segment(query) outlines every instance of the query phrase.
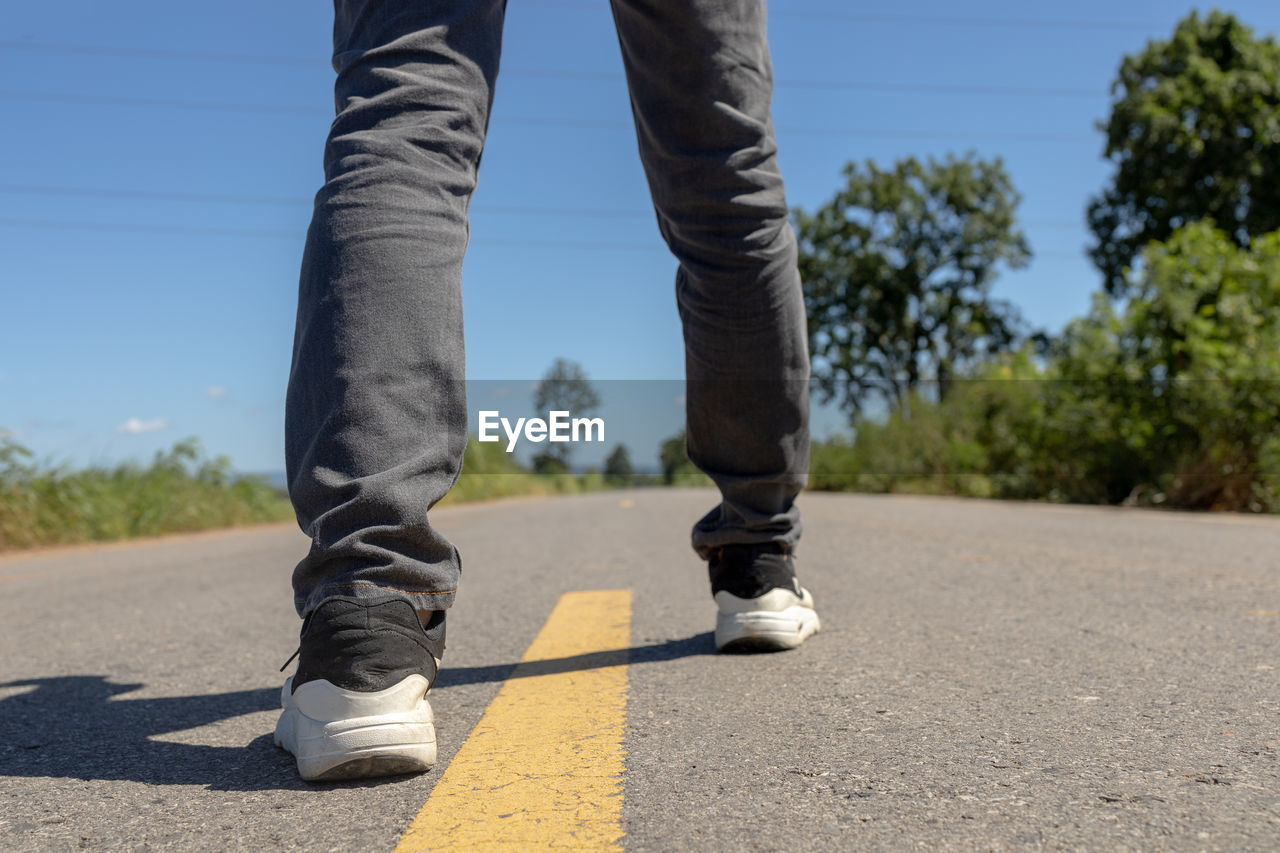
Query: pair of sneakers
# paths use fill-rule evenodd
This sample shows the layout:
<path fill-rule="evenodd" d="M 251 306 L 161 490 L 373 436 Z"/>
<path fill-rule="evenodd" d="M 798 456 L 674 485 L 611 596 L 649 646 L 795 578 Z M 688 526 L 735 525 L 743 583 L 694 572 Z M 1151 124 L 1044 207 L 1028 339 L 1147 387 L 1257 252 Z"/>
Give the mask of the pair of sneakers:
<path fill-rule="evenodd" d="M 281 690 L 283 710 L 275 731 L 275 743 L 295 756 L 300 776 L 307 781 L 337 781 L 418 772 L 428 769 L 436 760 L 435 722 L 426 696 L 437 674 L 444 645 L 444 610 L 420 616 L 408 602 L 399 599 L 367 604 L 344 599 L 328 599 L 309 614 L 303 624 L 297 669 Z M 726 652 L 778 651 L 795 648 L 820 628 L 811 595 L 798 584 L 791 556 L 775 545 L 729 545 L 710 554 L 709 562 L 712 590 L 718 609 L 715 637 L 717 649 Z"/>

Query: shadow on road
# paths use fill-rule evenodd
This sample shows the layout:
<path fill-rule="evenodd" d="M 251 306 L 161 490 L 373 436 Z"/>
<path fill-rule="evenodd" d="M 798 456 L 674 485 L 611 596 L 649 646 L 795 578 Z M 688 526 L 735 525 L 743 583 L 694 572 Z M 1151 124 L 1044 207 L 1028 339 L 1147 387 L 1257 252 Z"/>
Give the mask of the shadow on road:
<path fill-rule="evenodd" d="M 23 680 L 2 685 L 6 687 L 35 686 L 36 690 L 0 700 L 0 776 L 125 780 L 161 785 L 200 785 L 217 790 L 258 790 L 305 786 L 289 777 L 294 773 L 291 759 L 273 747 L 270 734 L 259 737 L 246 747 L 182 744 L 153 738 L 280 706 L 278 687 L 208 695 L 155 698 L 115 698 L 144 686 L 136 683 L 111 683 L 103 676 L 85 675 Z"/>
<path fill-rule="evenodd" d="M 690 637 L 649 645 L 513 664 L 452 668 L 446 664 L 439 674 L 433 690 L 478 683 L 506 681 L 511 678 L 531 677 L 630 664 L 661 662 L 694 656 L 715 654 L 715 649 L 712 631 Z"/>
<path fill-rule="evenodd" d="M 306 784 L 297 778 L 292 757 L 273 746 L 272 734 L 263 734 L 244 747 L 175 743 L 157 737 L 279 707 L 279 689 L 275 687 L 207 695 L 136 699 L 116 698 L 141 688 L 141 684 L 113 683 L 98 674 L 13 681 L 0 687 L 36 687 L 29 691 L 0 700 L 0 776 L 136 781 L 155 785 L 201 785 L 213 790 L 322 790 L 334 785 Z M 434 689 L 618 665 L 666 661 L 715 652 L 710 633 L 656 644 L 541 661 L 442 670 Z M 346 784 L 342 786 L 386 784 L 378 780 Z"/>

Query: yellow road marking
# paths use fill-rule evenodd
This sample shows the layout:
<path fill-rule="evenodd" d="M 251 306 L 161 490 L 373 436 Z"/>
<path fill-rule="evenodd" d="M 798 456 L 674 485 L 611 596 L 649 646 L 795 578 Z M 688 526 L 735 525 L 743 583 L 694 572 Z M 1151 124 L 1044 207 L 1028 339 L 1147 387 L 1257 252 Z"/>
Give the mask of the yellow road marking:
<path fill-rule="evenodd" d="M 544 626 L 465 743 L 447 767 L 427 801 L 398 844 L 396 853 L 432 850 L 530 850 L 550 847 L 621 851 L 621 820 L 628 649 L 630 638 L 631 590 L 570 592 L 562 596 Z"/>

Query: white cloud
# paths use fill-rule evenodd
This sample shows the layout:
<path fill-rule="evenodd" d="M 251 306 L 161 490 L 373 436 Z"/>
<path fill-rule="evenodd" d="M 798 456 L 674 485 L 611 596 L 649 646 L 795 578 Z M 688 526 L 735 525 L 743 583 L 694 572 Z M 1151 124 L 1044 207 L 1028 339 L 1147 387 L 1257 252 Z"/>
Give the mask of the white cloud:
<path fill-rule="evenodd" d="M 116 432 L 124 434 L 139 434 L 161 430 L 167 428 L 169 424 L 168 420 L 163 418 L 144 420 L 134 417 L 128 419 L 126 422 L 117 427 Z"/>
<path fill-rule="evenodd" d="M 217 399 L 225 397 L 229 390 L 224 386 L 209 386 L 205 392 L 206 396 L 212 399 Z"/>

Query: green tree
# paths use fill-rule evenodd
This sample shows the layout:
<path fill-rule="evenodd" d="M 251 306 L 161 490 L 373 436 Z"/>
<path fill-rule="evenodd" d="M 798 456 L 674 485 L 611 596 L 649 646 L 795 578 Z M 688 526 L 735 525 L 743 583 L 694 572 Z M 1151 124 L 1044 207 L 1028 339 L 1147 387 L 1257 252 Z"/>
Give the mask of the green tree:
<path fill-rule="evenodd" d="M 567 460 L 568 453 L 564 452 L 561 447 L 536 454 L 531 458 L 531 463 L 534 473 L 540 475 L 565 475 L 571 473 Z"/>
<path fill-rule="evenodd" d="M 1256 38 L 1252 30 L 1230 14 L 1214 11 L 1203 17 L 1194 12 L 1179 23 L 1170 41 L 1151 41 L 1142 52 L 1125 58 L 1112 85 L 1113 102 L 1109 120 L 1098 127 L 1107 134 L 1105 155 L 1116 167 L 1108 187 L 1089 204 L 1088 221 L 1097 243 L 1090 250 L 1094 263 L 1103 274 L 1106 292 L 1114 297 L 1127 295 L 1126 273 L 1148 242 L 1167 240 L 1180 225 L 1211 218 L 1240 247 L 1248 246 L 1252 238 L 1280 228 L 1280 46 L 1272 37 Z"/>
<path fill-rule="evenodd" d="M 678 472 L 686 466 L 693 467 L 687 455 L 686 438 L 686 431 L 682 428 L 678 433 L 664 440 L 660 446 L 659 455 L 663 473 L 663 482 L 667 485 L 673 485 Z"/>
<path fill-rule="evenodd" d="M 679 432 L 663 441 L 659 450 L 659 456 L 662 469 L 662 480 L 665 485 L 672 486 L 712 485 L 712 481 L 695 466 L 688 456 L 686 431 L 683 427 Z"/>
<path fill-rule="evenodd" d="M 535 387 L 534 404 L 541 417 L 551 411 L 567 411 L 574 417 L 584 417 L 596 411 L 600 404 L 600 398 L 588 380 L 582 367 L 574 362 L 559 357 Z M 570 442 L 550 444 L 546 451 L 534 458 L 535 471 L 542 473 L 558 473 L 568 471 L 572 447 Z"/>
<path fill-rule="evenodd" d="M 624 486 L 630 485 L 634 478 L 634 469 L 629 456 L 629 452 L 625 444 L 619 444 L 606 459 L 603 473 L 606 481 L 613 485 Z"/>
<path fill-rule="evenodd" d="M 985 161 L 969 155 L 924 163 L 910 157 L 885 170 L 870 162 L 861 167 L 851 162 L 843 171 L 847 184 L 813 214 L 795 211 L 814 375 L 822 394 L 857 414 L 869 398 L 878 395 L 900 410 L 923 382 L 937 381 L 939 397 L 946 396 L 951 380 L 973 359 L 1012 348 L 1020 338 L 1021 322 L 1013 305 L 992 298 L 989 291 L 1000 267 L 1022 268 L 1031 258 L 1027 240 L 1016 226 L 1015 212 L 1020 199 L 1001 160 Z"/>
<path fill-rule="evenodd" d="M 1093 459 L 1085 478 L 1111 482 L 1109 499 L 1116 500 L 1146 490 L 1167 504 L 1199 509 L 1280 509 L 1280 283 L 1280 232 L 1253 239 L 1250 249 L 1238 248 L 1232 236 L 1204 222 L 1181 227 L 1166 242 L 1148 247 L 1130 298 L 1121 312 L 1100 296 L 1089 315 L 1068 326 L 1055 362 L 1058 399 L 1048 408 L 1057 420 L 1087 405 L 1091 427 L 1094 448 L 1080 457 Z"/>

